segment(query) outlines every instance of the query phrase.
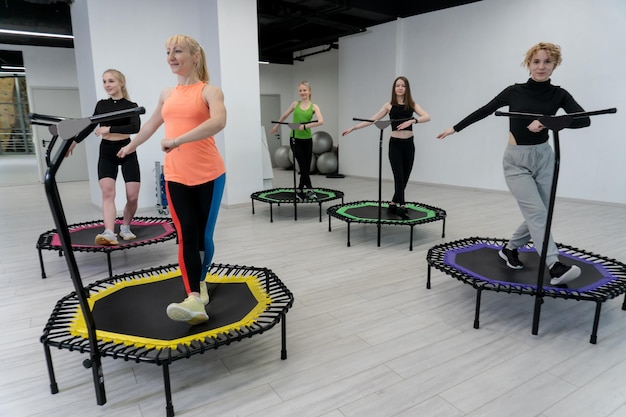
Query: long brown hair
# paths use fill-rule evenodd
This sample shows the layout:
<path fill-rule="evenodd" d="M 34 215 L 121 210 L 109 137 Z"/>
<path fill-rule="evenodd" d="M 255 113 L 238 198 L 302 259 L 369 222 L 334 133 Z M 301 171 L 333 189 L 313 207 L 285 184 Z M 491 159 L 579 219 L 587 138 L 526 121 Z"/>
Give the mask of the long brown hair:
<path fill-rule="evenodd" d="M 409 82 L 407 78 L 403 76 L 399 76 L 393 81 L 392 88 L 390 104 L 393 105 L 399 105 L 398 98 L 395 92 L 395 87 L 398 80 L 402 80 L 405 84 L 405 89 L 404 102 L 403 106 L 407 109 L 414 109 L 415 103 L 412 97 L 410 86 Z"/>

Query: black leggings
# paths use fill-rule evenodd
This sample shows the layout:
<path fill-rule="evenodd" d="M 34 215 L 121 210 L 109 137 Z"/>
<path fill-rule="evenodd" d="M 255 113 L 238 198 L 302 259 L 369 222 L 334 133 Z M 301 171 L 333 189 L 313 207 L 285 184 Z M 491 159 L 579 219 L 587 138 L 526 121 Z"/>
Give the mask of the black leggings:
<path fill-rule="evenodd" d="M 171 216 L 176 228 L 179 242 L 178 249 L 178 257 L 181 273 L 187 294 L 200 291 L 200 281 L 204 280 L 211 264 L 214 252 L 214 245 L 213 236 L 223 192 L 225 181 L 225 173 L 215 180 L 195 186 L 189 186 L 174 182 L 166 181 L 166 188 Z M 200 251 L 204 251 L 204 259 L 200 260 Z"/>
<path fill-rule="evenodd" d="M 405 197 L 405 189 L 408 183 L 414 162 L 415 152 L 414 138 L 401 139 L 391 137 L 389 144 L 389 159 L 394 178 L 394 193 L 392 201 L 400 205 L 406 204 Z"/>
<path fill-rule="evenodd" d="M 313 189 L 310 177 L 310 167 L 313 154 L 312 147 L 312 138 L 307 139 L 292 139 L 293 143 L 292 150 L 294 157 L 298 163 L 300 171 L 300 180 L 297 188 L 302 189 L 306 188 Z"/>
<path fill-rule="evenodd" d="M 117 154 L 121 148 L 131 142 L 130 138 L 116 141 L 102 139 L 100 145 L 100 154 L 98 162 L 98 179 L 109 178 L 116 179 L 118 172 L 118 166 L 122 165 L 122 172 L 125 182 L 140 182 L 140 171 L 136 151 L 122 158 L 117 157 Z"/>

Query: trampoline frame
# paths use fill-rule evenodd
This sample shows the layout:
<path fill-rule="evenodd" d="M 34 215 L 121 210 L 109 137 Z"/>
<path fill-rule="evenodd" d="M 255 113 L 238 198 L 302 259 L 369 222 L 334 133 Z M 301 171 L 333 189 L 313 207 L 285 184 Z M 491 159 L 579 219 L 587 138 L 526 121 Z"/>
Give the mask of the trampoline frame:
<path fill-rule="evenodd" d="M 106 246 L 108 245 L 78 246 L 72 245 L 73 252 L 102 252 L 106 254 L 109 277 L 113 276 L 111 257 L 111 252 L 129 249 L 154 244 L 161 243 L 178 237 L 173 223 L 170 218 L 158 217 L 135 217 L 132 222 L 159 223 L 161 224 L 166 223 L 170 225 L 172 229 L 170 233 L 158 238 L 140 241 L 123 241 L 118 245 Z M 59 256 L 63 256 L 63 249 L 62 245 L 56 245 L 52 243 L 54 237 L 58 235 L 57 229 L 52 229 L 41 234 L 37 240 L 36 247 L 38 253 L 42 279 L 47 278 L 44 266 L 42 250 L 58 251 Z M 85 222 L 69 225 L 67 230 L 79 229 L 86 226 L 103 225 L 102 219 L 97 221 Z M 121 221 L 123 218 L 117 218 L 116 221 Z"/>
<path fill-rule="evenodd" d="M 71 333 L 70 325 L 80 305 L 79 297 L 75 291 L 58 301 L 45 327 L 40 340 L 43 345 L 49 377 L 51 394 L 55 394 L 59 392 L 52 361 L 51 347 L 93 355 L 97 353 L 98 357 L 107 357 L 140 363 L 150 363 L 163 367 L 163 381 L 167 417 L 174 416 L 169 367 L 175 361 L 217 349 L 262 333 L 281 323 L 281 360 L 287 359 L 286 338 L 286 314 L 293 304 L 294 296 L 270 269 L 218 264 L 213 264 L 208 273 L 223 276 L 233 276 L 248 275 L 252 272 L 257 275 L 260 283 L 269 297 L 271 302 L 252 325 L 229 328 L 227 332 L 195 340 L 188 344 L 179 344 L 176 349 L 168 348 L 140 347 L 106 341 L 98 339 L 95 353 L 89 339 Z M 158 275 L 178 269 L 177 263 L 114 276 L 93 283 L 84 288 L 87 294 L 95 293 L 118 283 Z M 94 366 L 91 357 L 82 361 L 85 369 Z M 101 398 L 105 397 L 104 384 L 97 384 Z M 103 379 L 102 372 L 99 378 Z"/>
<path fill-rule="evenodd" d="M 449 250 L 469 247 L 473 245 L 485 243 L 496 246 L 504 246 L 508 239 L 502 239 L 478 237 L 472 237 L 436 245 L 429 249 L 426 258 L 428 265 L 426 289 L 431 289 L 431 268 L 435 268 L 470 286 L 476 290 L 476 299 L 474 321 L 473 327 L 479 329 L 479 320 L 482 291 L 502 292 L 510 294 L 528 295 L 536 297 L 536 302 L 543 303 L 543 298 L 548 297 L 556 299 L 572 299 L 578 301 L 594 301 L 596 305 L 590 339 L 590 343 L 596 344 L 601 311 L 602 303 L 626 293 L 626 264 L 619 261 L 563 244 L 557 244 L 560 252 L 570 254 L 594 263 L 601 263 L 616 279 L 590 291 L 586 292 L 560 287 L 541 287 L 511 283 L 510 285 L 502 281 L 492 282 L 475 277 L 446 263 L 444 258 Z M 626 295 L 622 305 L 622 310 L 626 310 Z M 530 243 L 525 246 L 531 248 L 535 246 Z"/>
<path fill-rule="evenodd" d="M 442 238 L 445 238 L 445 224 L 447 215 L 445 210 L 432 206 L 417 202 L 407 202 L 406 205 L 415 205 L 435 212 L 435 216 L 423 219 L 395 220 L 389 220 L 380 218 L 372 219 L 351 219 L 337 212 L 338 210 L 346 206 L 363 204 L 364 203 L 372 203 L 378 205 L 380 210 L 383 204 L 387 204 L 392 203 L 389 201 L 381 201 L 363 200 L 332 206 L 327 209 L 327 213 L 329 217 L 328 232 L 332 231 L 331 224 L 332 216 L 347 223 L 347 246 L 351 247 L 350 234 L 350 227 L 351 223 L 376 224 L 378 229 L 378 245 L 380 247 L 381 225 L 410 226 L 409 251 L 413 251 L 413 230 L 416 225 L 433 222 L 441 220 L 443 222 L 442 229 Z"/>
<path fill-rule="evenodd" d="M 316 187 L 311 190 L 314 192 L 325 192 L 334 193 L 335 197 L 320 198 L 320 193 L 317 200 L 311 200 L 299 201 L 295 196 L 295 189 L 287 188 L 277 188 L 259 191 L 255 192 L 251 194 L 252 214 L 255 214 L 254 200 L 270 204 L 270 222 L 273 222 L 273 204 L 281 205 L 281 203 L 289 204 L 293 204 L 294 208 L 294 221 L 297 221 L 297 204 L 309 204 L 318 203 L 319 211 L 319 221 L 322 222 L 322 203 L 324 202 L 341 199 L 342 203 L 344 202 L 344 193 L 341 191 L 325 188 Z M 283 190 L 289 190 L 293 193 L 293 198 L 279 200 L 275 199 L 271 199 L 263 197 L 263 194 L 275 191 L 280 191 Z"/>

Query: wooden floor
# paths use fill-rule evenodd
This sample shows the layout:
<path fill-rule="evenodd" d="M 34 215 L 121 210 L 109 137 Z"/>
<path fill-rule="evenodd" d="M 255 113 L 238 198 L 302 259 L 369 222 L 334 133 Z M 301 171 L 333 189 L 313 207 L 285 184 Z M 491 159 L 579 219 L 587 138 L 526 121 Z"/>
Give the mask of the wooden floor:
<path fill-rule="evenodd" d="M 280 332 L 278 328 L 239 343 L 174 363 L 171 367 L 175 416 L 361 417 L 374 416 L 626 417 L 626 311 L 621 310 L 623 297 L 604 303 L 597 346 L 589 343 L 594 303 L 547 299 L 543 306 L 539 334 L 531 335 L 533 297 L 486 292 L 483 296 L 480 330 L 472 327 L 476 291 L 434 269 L 432 289 L 426 290 L 426 251 L 437 243 L 473 236 L 508 238 L 521 219 L 511 194 L 409 183 L 407 199 L 442 208 L 447 211 L 446 238 L 441 238 L 441 221 L 415 227 L 414 250 L 409 252 L 409 227 L 383 226 L 381 247 L 376 246 L 376 226 L 353 224 L 350 248 L 346 244 L 346 223 L 333 219 L 330 233 L 326 213 L 320 223 L 316 205 L 300 205 L 298 221 L 294 221 L 292 206 L 274 207 L 274 223 L 269 222 L 269 205 L 256 202 L 253 216 L 250 204 L 222 209 L 217 224 L 215 262 L 271 268 L 295 295 L 295 304 L 286 316 L 288 360 L 280 361 Z M 48 278 L 41 279 L 35 244 L 40 234 L 54 227 L 42 185 L 1 186 L 0 295 L 0 416 L 99 416 L 150 417 L 166 415 L 160 367 L 104 358 L 103 366 L 107 403 L 97 406 L 90 372 L 81 365 L 88 356 L 65 350 L 52 351 L 60 393 L 51 395 L 40 335 L 56 301 L 73 290 L 64 258 L 51 251 L 43 252 Z M 626 262 L 626 207 L 558 200 L 553 229 L 556 241 Z M 176 243 L 171 242 L 112 253 L 115 274 L 176 262 Z M 88 202 L 88 183 L 59 184 L 69 224 L 100 219 L 100 210 Z M 377 181 L 355 178 L 331 179 L 314 175 L 313 185 L 344 191 L 346 202 L 377 198 Z M 108 276 L 105 254 L 76 253 L 77 262 L 85 284 Z M 273 187 L 291 186 L 291 171 L 276 171 Z M 390 199 L 391 183 L 383 182 L 383 199 Z M 139 216 L 157 216 L 156 209 L 139 212 Z"/>

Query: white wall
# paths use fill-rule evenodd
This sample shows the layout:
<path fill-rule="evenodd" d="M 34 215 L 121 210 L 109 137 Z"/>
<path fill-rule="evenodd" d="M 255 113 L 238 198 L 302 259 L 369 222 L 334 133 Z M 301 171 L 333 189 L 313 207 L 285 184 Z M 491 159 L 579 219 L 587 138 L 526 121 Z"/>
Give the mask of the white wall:
<path fill-rule="evenodd" d="M 499 190 L 506 190 L 501 168 L 502 153 L 506 143 L 508 122 L 505 118 L 490 117 L 442 141 L 435 140 L 436 135 L 488 101 L 508 85 L 526 81 L 528 73 L 520 64 L 527 48 L 540 41 L 550 41 L 563 46 L 564 63 L 553 73 L 553 83 L 567 88 L 587 111 L 617 106 L 618 114 L 594 117 L 591 128 L 561 131 L 562 160 L 558 196 L 626 204 L 626 144 L 620 137 L 626 126 L 626 80 L 623 75 L 626 62 L 621 43 L 626 37 L 626 3 L 621 0 L 605 0 L 598 2 L 583 0 L 528 0 L 524 2 L 504 2 L 496 0 L 484 0 L 480 2 L 413 17 L 383 25 L 363 34 L 345 38 L 340 41 L 339 76 L 340 121 L 348 123 L 353 114 L 372 114 L 389 97 L 391 84 L 396 75 L 406 75 L 410 80 L 415 99 L 432 116 L 432 122 L 415 128 L 417 150 L 416 163 L 411 179 L 415 181 Z M 343 141 L 340 165 L 344 174 L 376 177 L 376 166 L 362 161 L 373 161 L 378 151 L 372 147 L 362 147 L 361 139 L 375 141 L 376 133 L 373 127 L 353 133 Z M 384 178 L 391 178 L 390 169 L 384 168 Z M 399 44 L 396 31 L 400 31 L 403 42 Z"/>
<path fill-rule="evenodd" d="M 212 84 L 219 86 L 225 91 L 225 102 L 229 116 L 227 129 L 216 136 L 216 142 L 226 162 L 227 172 L 226 192 L 223 201 L 225 205 L 249 202 L 249 195 L 262 187 L 261 143 L 259 139 L 260 112 L 258 78 L 256 67 L 258 60 L 258 45 L 256 39 L 256 7 L 252 0 L 239 0 L 237 6 L 245 6 L 245 13 L 235 10 L 236 4 L 223 0 L 186 0 L 185 12 L 181 12 L 180 5 L 169 0 L 151 0 L 149 10 L 144 2 L 130 2 L 123 0 L 75 0 L 71 9 L 81 99 L 84 114 L 92 114 L 96 101 L 108 97 L 102 88 L 101 73 L 109 68 L 116 68 L 125 74 L 131 99 L 146 108 L 145 121 L 153 111 L 162 89 L 176 84 L 176 79 L 166 62 L 165 41 L 172 35 L 180 33 L 195 37 L 205 49 Z M 139 207 L 153 207 L 157 202 L 154 163 L 163 161 L 160 144 L 163 134 L 162 127 L 153 137 L 137 150 L 141 170 L 142 182 L 139 198 Z M 100 205 L 101 198 L 96 169 L 99 139 L 93 135 L 85 141 L 88 152 L 91 198 L 94 203 Z M 121 211 L 125 202 L 124 182 L 117 181 L 116 206 Z M 241 35 L 250 42 L 235 45 Z M 237 121 L 237 115 L 247 115 L 247 122 Z M 124 13 L 111 13 L 111 10 L 124 10 Z M 243 25 L 232 23 L 244 19 Z M 228 30 L 236 32 L 235 36 L 229 35 Z"/>

